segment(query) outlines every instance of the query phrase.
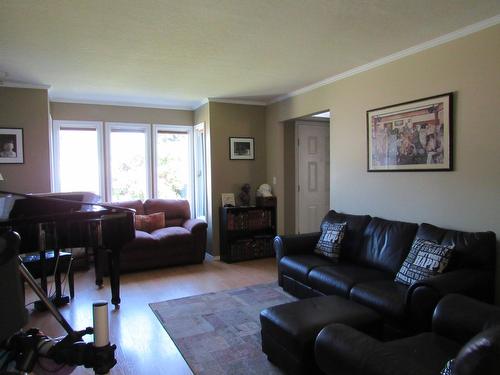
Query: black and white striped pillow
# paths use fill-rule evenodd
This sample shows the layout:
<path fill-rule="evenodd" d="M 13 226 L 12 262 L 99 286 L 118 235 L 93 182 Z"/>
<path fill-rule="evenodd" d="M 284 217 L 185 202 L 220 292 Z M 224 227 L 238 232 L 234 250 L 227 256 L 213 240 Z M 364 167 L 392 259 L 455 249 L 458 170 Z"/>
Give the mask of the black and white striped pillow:
<path fill-rule="evenodd" d="M 412 247 L 408 255 L 396 276 L 395 281 L 403 284 L 410 285 L 416 282 L 441 273 L 444 271 L 449 262 L 453 250 L 453 246 L 448 246 L 440 245 L 430 241 L 417 238 L 413 243 Z"/>
<path fill-rule="evenodd" d="M 453 373 L 454 363 L 454 359 L 452 359 L 448 361 L 443 369 L 441 370 L 440 375 L 452 375 Z"/>
<path fill-rule="evenodd" d="M 323 222 L 321 226 L 322 232 L 314 251 L 316 253 L 326 257 L 334 261 L 338 261 L 340 253 L 341 247 L 341 242 L 345 234 L 347 223 L 335 223 Z"/>

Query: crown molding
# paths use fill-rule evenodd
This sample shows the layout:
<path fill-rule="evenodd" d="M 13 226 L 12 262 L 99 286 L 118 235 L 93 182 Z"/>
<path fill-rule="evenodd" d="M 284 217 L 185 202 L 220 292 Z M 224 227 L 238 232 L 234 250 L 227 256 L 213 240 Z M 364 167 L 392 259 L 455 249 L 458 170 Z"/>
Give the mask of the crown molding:
<path fill-rule="evenodd" d="M 18 88 L 35 89 L 39 89 L 48 90 L 52 87 L 50 85 L 38 84 L 25 83 L 21 82 L 7 81 L 0 81 L 0 87 Z"/>
<path fill-rule="evenodd" d="M 197 110 L 201 107 L 208 103 L 209 102 L 208 98 L 205 98 L 202 100 L 196 105 L 192 107 L 192 110 L 196 111 Z"/>
<path fill-rule="evenodd" d="M 255 105 L 258 106 L 265 106 L 269 103 L 262 101 L 242 100 L 237 99 L 233 99 L 213 98 L 209 98 L 208 97 L 207 102 L 213 102 L 231 104 Z"/>
<path fill-rule="evenodd" d="M 49 102 L 64 103 L 76 104 L 99 105 L 127 107 L 149 108 L 158 109 L 183 110 L 190 111 L 195 108 L 191 105 L 160 105 L 148 103 L 134 103 L 115 101 L 88 100 L 79 100 L 60 98 L 49 98 Z"/>
<path fill-rule="evenodd" d="M 355 75 L 375 68 L 417 53 L 466 36 L 496 25 L 500 23 L 500 13 L 498 15 L 465 27 L 423 43 L 414 46 L 357 67 L 315 83 L 296 90 L 271 100 L 266 104 L 273 104 L 301 94 L 306 93 L 318 88 L 329 84 Z"/>

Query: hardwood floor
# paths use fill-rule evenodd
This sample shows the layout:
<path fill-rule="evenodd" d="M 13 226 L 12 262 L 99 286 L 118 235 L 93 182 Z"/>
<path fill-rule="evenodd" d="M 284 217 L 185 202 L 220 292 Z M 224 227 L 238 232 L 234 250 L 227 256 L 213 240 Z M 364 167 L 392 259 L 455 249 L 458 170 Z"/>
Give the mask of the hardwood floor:
<path fill-rule="evenodd" d="M 110 374 L 191 374 L 190 370 L 170 338 L 149 307 L 149 303 L 263 283 L 275 281 L 277 277 L 275 259 L 269 258 L 258 260 L 229 264 L 214 260 L 206 260 L 203 264 L 174 267 L 157 270 L 121 275 L 121 307 L 115 311 L 110 305 L 110 341 L 117 345 L 116 357 L 118 362 Z M 105 287 L 98 290 L 94 282 L 94 274 L 91 270 L 75 273 L 75 298 L 70 304 L 59 309 L 73 327 L 78 330 L 92 325 L 92 302 L 99 300 L 110 300 L 109 282 L 105 278 Z M 53 337 L 64 335 L 64 331 L 49 313 L 31 312 L 27 327 L 36 327 Z M 72 374 L 93 374 L 92 370 L 79 367 Z M 27 302 L 34 300 L 34 295 L 27 290 Z"/>

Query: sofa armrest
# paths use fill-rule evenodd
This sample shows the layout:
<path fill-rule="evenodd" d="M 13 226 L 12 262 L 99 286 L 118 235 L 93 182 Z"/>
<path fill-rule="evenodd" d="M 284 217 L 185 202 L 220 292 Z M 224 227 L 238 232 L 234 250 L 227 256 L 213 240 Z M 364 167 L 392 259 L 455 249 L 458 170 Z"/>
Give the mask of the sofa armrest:
<path fill-rule="evenodd" d="M 455 293 L 464 294 L 488 301 L 492 300 L 494 280 L 493 282 L 493 272 L 477 269 L 460 269 L 454 271 L 448 272 L 414 283 L 408 290 L 407 299 L 407 305 L 409 308 L 412 320 L 412 324 L 416 331 L 430 330 L 432 314 L 440 299 L 448 294 Z"/>
<path fill-rule="evenodd" d="M 500 325 L 500 307 L 489 304 L 458 294 L 449 294 L 442 299 L 438 304 L 434 312 L 432 324 L 434 332 L 458 342 L 464 343 L 480 332 L 489 327 L 495 325 Z"/>
<path fill-rule="evenodd" d="M 312 253 L 319 238 L 321 233 L 316 231 L 315 233 L 311 233 L 295 235 L 285 235 L 281 236 L 279 235 L 274 238 L 273 244 L 278 263 L 280 259 L 284 256 L 288 255 L 305 254 Z"/>
<path fill-rule="evenodd" d="M 317 337 L 315 343 L 315 355 L 318 366 L 326 375 L 398 375 L 402 374 L 411 375 L 420 375 L 426 372 L 414 361 L 410 358 L 402 357 L 390 349 L 390 347 L 379 341 L 349 326 L 341 324 L 331 324 L 324 328 Z"/>
<path fill-rule="evenodd" d="M 189 219 L 184 222 L 182 226 L 187 230 L 190 232 L 193 232 L 201 230 L 206 230 L 207 226 L 207 224 L 204 220 L 198 219 Z"/>

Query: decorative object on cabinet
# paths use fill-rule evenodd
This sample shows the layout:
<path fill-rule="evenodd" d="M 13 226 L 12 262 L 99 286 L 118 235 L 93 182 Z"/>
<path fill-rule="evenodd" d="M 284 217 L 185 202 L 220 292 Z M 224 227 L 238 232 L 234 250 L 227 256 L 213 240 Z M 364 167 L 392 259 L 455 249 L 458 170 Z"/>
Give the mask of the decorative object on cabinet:
<path fill-rule="evenodd" d="M 251 188 L 250 184 L 246 183 L 241 187 L 241 191 L 239 195 L 239 201 L 241 206 L 249 206 L 250 204 L 250 198 L 251 200 L 250 192 Z"/>
<path fill-rule="evenodd" d="M 235 202 L 235 198 L 233 193 L 222 193 L 221 195 L 222 207 L 233 207 L 236 205 Z"/>

